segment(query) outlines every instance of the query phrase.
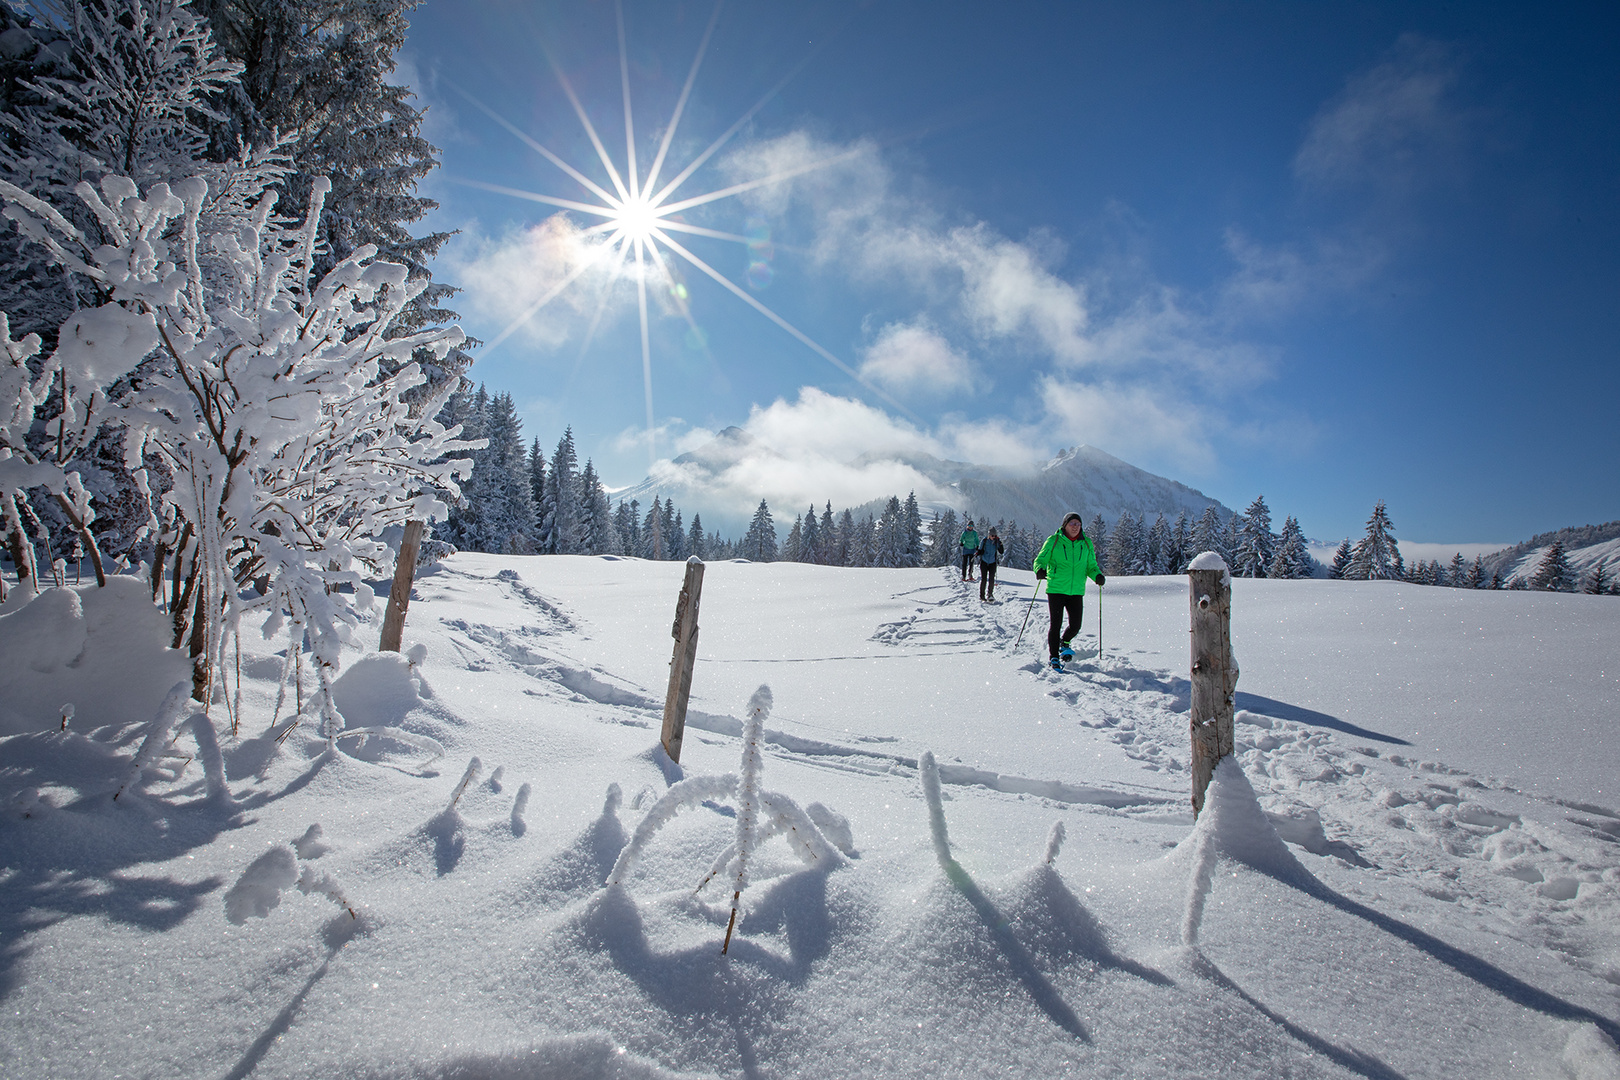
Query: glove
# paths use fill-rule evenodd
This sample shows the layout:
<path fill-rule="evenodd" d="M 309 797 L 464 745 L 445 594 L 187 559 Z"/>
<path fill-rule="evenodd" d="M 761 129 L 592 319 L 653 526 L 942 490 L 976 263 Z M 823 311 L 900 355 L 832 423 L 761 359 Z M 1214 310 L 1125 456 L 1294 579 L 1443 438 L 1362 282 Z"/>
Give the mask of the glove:
<path fill-rule="evenodd" d="M 1094 579 L 1097 585 L 1101 587 L 1105 584 L 1106 576 L 1102 574 L 1097 574 Z"/>
<path fill-rule="evenodd" d="M 1045 569 L 1040 569 L 1035 571 L 1035 576 L 1037 580 L 1043 580 L 1047 578 L 1047 573 Z"/>

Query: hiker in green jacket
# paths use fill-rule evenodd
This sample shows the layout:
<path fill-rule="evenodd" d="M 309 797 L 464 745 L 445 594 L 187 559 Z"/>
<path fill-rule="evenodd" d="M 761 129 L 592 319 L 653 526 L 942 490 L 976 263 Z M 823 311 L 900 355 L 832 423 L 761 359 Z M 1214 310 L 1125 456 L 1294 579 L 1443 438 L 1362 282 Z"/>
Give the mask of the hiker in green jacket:
<path fill-rule="evenodd" d="M 1037 579 L 1047 579 L 1050 625 L 1048 639 L 1051 666 L 1061 671 L 1061 661 L 1073 658 L 1072 640 L 1080 630 L 1087 577 L 1102 587 L 1106 577 L 1100 570 L 1092 542 L 1084 533 L 1080 514 L 1071 512 L 1064 519 L 1060 530 L 1047 539 L 1033 563 Z M 1068 627 L 1062 628 L 1065 612 L 1068 618 Z"/>
<path fill-rule="evenodd" d="M 972 580 L 972 566 L 980 546 L 980 538 L 973 526 L 972 519 L 967 519 L 966 526 L 959 540 L 961 550 L 962 570 L 962 581 Z"/>

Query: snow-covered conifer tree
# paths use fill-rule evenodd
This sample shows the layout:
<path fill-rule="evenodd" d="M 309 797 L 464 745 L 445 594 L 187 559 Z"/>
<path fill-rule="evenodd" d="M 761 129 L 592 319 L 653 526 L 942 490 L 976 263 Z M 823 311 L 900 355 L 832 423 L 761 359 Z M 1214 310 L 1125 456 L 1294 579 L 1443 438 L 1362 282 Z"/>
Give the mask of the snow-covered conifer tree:
<path fill-rule="evenodd" d="M 817 562 L 823 565 L 840 565 L 836 557 L 838 542 L 838 529 L 828 500 L 825 505 L 820 524 L 820 546 L 817 552 Z"/>
<path fill-rule="evenodd" d="M 1189 559 L 1198 552 L 1189 553 L 1188 548 L 1190 541 L 1192 525 L 1186 510 L 1182 509 L 1178 514 L 1171 532 L 1171 552 L 1172 556 L 1167 573 L 1180 574 L 1184 572 Z"/>
<path fill-rule="evenodd" d="M 536 436 L 532 441 L 528 454 L 528 476 L 534 515 L 531 527 L 537 550 L 540 550 L 543 533 L 542 510 L 545 494 L 546 459 Z"/>
<path fill-rule="evenodd" d="M 1156 575 L 1169 574 L 1174 557 L 1170 524 L 1161 512 L 1148 532 L 1147 543 L 1147 558 L 1148 572 Z"/>
<path fill-rule="evenodd" d="M 570 425 L 560 439 L 551 459 L 546 478 L 546 490 L 540 513 L 542 524 L 539 546 L 541 553 L 558 554 L 575 554 L 580 552 L 583 542 L 577 457 Z"/>
<path fill-rule="evenodd" d="M 1006 539 L 1006 549 L 1003 559 L 1009 569 L 1029 570 L 1035 553 L 1031 550 L 1028 532 L 1020 528 L 1015 519 L 1008 527 Z"/>
<path fill-rule="evenodd" d="M 1270 512 L 1262 496 L 1258 496 L 1244 512 L 1236 546 L 1234 551 L 1235 561 L 1232 566 L 1232 573 L 1236 576 L 1255 578 L 1266 576 L 1275 555 L 1276 538 L 1272 532 Z"/>
<path fill-rule="evenodd" d="M 490 553 L 531 554 L 537 549 L 532 522 L 536 517 L 531 492 L 525 450 L 521 436 L 521 423 L 510 393 L 500 393 L 490 398 L 485 408 L 483 437 L 489 441 L 487 447 L 476 456 L 470 498 L 477 501 L 482 535 L 474 549 Z"/>
<path fill-rule="evenodd" d="M 1468 564 L 1459 551 L 1454 556 L 1448 570 L 1446 584 L 1454 588 L 1467 588 Z"/>
<path fill-rule="evenodd" d="M 665 560 L 684 562 L 686 557 L 684 526 L 681 513 L 674 507 L 672 498 L 665 498 L 661 533 L 665 541 Z"/>
<path fill-rule="evenodd" d="M 852 561 L 856 539 L 855 535 L 857 528 L 851 509 L 846 508 L 839 519 L 839 525 L 837 531 L 837 543 L 833 550 L 832 565 L 843 566 L 858 565 Z"/>
<path fill-rule="evenodd" d="M 939 515 L 935 541 L 931 542 L 928 562 L 929 566 L 953 566 L 957 559 L 957 542 L 961 531 L 955 510 L 947 507 L 943 515 Z"/>
<path fill-rule="evenodd" d="M 803 519 L 801 544 L 797 561 L 811 563 L 817 562 L 821 546 L 821 536 L 816 512 L 812 504 Z"/>
<path fill-rule="evenodd" d="M 773 519 L 766 500 L 762 498 L 743 540 L 743 557 L 759 562 L 771 562 L 777 560 L 778 550 L 778 542 Z"/>
<path fill-rule="evenodd" d="M 1481 556 L 1477 556 L 1469 568 L 1462 587 L 1470 589 L 1484 589 L 1488 584 Z"/>
<path fill-rule="evenodd" d="M 1561 540 L 1555 539 L 1545 551 L 1535 570 L 1530 583 L 1533 588 L 1544 591 L 1568 592 L 1574 588 L 1574 576 L 1568 558 Z"/>
<path fill-rule="evenodd" d="M 1092 541 L 1099 563 L 1103 563 L 1109 548 L 1109 531 L 1106 523 L 1101 514 L 1097 512 L 1085 528 L 1086 534 Z M 1040 545 L 1036 544 L 1036 550 L 1038 553 Z M 1041 542 L 1044 543 L 1044 535 Z"/>
<path fill-rule="evenodd" d="M 1273 578 L 1292 579 L 1309 578 L 1312 573 L 1312 562 L 1298 520 L 1290 515 L 1285 520 L 1283 529 L 1277 540 L 1276 549 L 1266 575 Z"/>
<path fill-rule="evenodd" d="M 1128 511 L 1121 514 L 1115 524 L 1107 542 L 1106 570 L 1108 574 L 1119 576 L 1134 573 L 1131 568 L 1134 564 L 1138 542 L 1135 517 Z"/>
<path fill-rule="evenodd" d="M 637 554 L 646 559 L 661 560 L 665 558 L 665 547 L 662 522 L 663 516 L 663 508 L 660 498 L 655 495 L 654 502 L 641 523 L 640 545 Z"/>
<path fill-rule="evenodd" d="M 903 527 L 905 541 L 903 555 L 903 565 L 909 567 L 923 566 L 922 520 L 914 490 L 908 494 L 903 507 Z"/>
<path fill-rule="evenodd" d="M 621 499 L 615 517 L 624 554 L 634 556 L 641 556 L 641 544 L 639 506 L 639 500 L 631 500 L 627 503 Z"/>
<path fill-rule="evenodd" d="M 700 515 L 695 513 L 689 532 L 686 547 L 689 556 L 704 560 L 710 557 L 708 540 L 704 533 Z"/>
<path fill-rule="evenodd" d="M 1204 552 L 1209 551 L 1221 554 L 1223 549 L 1223 529 L 1218 512 L 1214 506 L 1208 506 L 1204 511 L 1192 529 L 1188 544 L 1189 560 Z"/>
<path fill-rule="evenodd" d="M 876 522 L 872 515 L 868 515 L 856 522 L 850 548 L 848 565 L 859 567 L 875 567 L 878 554 L 877 547 L 877 531 Z"/>
<path fill-rule="evenodd" d="M 782 547 L 781 554 L 782 561 L 793 562 L 802 561 L 803 547 L 803 521 L 802 516 L 797 516 Z"/>
<path fill-rule="evenodd" d="M 1581 592 L 1590 595 L 1602 595 L 1608 590 L 1608 575 L 1605 561 L 1599 560 L 1583 580 Z"/>
<path fill-rule="evenodd" d="M 897 496 L 891 496 L 877 525 L 874 537 L 875 551 L 873 565 L 888 568 L 905 566 L 906 544 L 904 535 L 905 517 Z"/>
<path fill-rule="evenodd" d="M 1387 512 L 1384 501 L 1379 499 L 1368 521 L 1366 535 L 1355 546 L 1350 563 L 1343 575 L 1349 580 L 1379 580 L 1398 579 L 1403 576 L 1404 569 L 1393 532 L 1394 527 Z"/>
<path fill-rule="evenodd" d="M 1352 561 L 1353 555 L 1351 543 L 1347 536 L 1341 543 L 1335 553 L 1328 571 L 1328 578 L 1337 580 L 1345 578 Z"/>

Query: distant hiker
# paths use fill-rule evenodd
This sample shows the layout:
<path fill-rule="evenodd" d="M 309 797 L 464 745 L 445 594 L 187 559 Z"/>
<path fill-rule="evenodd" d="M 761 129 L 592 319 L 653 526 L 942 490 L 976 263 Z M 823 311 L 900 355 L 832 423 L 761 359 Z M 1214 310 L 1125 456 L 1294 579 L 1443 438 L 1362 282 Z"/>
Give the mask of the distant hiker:
<path fill-rule="evenodd" d="M 999 536 L 996 527 L 991 527 L 979 551 L 980 577 L 980 600 L 987 602 L 994 600 L 994 583 L 999 560 L 1005 550 L 1005 546 Z"/>
<path fill-rule="evenodd" d="M 1083 614 L 1083 600 L 1088 576 L 1101 588 L 1106 578 L 1100 570 L 1092 542 L 1084 533 L 1080 514 L 1070 512 L 1064 519 L 1060 530 L 1047 539 L 1033 563 L 1037 579 L 1047 579 L 1050 622 L 1048 641 L 1051 667 L 1061 671 L 1061 660 L 1073 659 L 1072 641 L 1079 631 Z M 1065 612 L 1068 617 L 1068 624 L 1060 635 Z"/>
<path fill-rule="evenodd" d="M 972 580 L 972 571 L 973 561 L 977 554 L 980 546 L 980 538 L 973 526 L 972 520 L 968 519 L 960 540 L 962 567 L 962 581 Z"/>

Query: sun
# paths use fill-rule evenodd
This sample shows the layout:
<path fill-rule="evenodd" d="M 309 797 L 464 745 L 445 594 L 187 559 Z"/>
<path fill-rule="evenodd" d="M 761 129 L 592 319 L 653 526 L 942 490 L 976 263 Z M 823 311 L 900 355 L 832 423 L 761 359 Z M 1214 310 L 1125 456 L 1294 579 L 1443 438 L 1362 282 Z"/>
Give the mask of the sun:
<path fill-rule="evenodd" d="M 641 345 L 649 463 L 656 459 L 647 286 L 661 286 L 680 315 L 701 336 L 690 311 L 688 290 L 670 269 L 677 258 L 695 268 L 806 346 L 877 398 L 909 417 L 912 413 L 836 356 L 672 237 L 673 232 L 747 245 L 758 243 L 755 237 L 693 225 L 681 219 L 684 211 L 789 180 L 809 172 L 835 165 L 862 152 L 859 148 L 756 179 L 681 198 L 675 196 L 687 181 L 753 119 L 787 84 L 803 65 L 794 68 L 710 145 L 659 187 L 662 171 L 723 6 L 721 0 L 714 9 L 654 159 L 644 173 L 638 165 L 622 2 L 615 3 L 626 138 L 624 170 L 613 160 L 562 67 L 547 53 L 547 60 L 605 170 L 612 190 L 599 184 L 483 102 L 456 86 L 458 93 L 587 192 L 592 201 L 512 188 L 467 178 L 455 178 L 459 183 L 558 208 L 593 219 L 581 234 L 593 241 L 592 254 L 540 297 L 483 348 L 486 356 L 589 271 L 610 263 L 609 282 L 627 277 L 635 280 L 641 325 Z M 613 290 L 605 289 L 584 343 L 587 348 Z"/>
<path fill-rule="evenodd" d="M 662 217 L 650 201 L 643 197 L 623 203 L 614 216 L 607 219 L 613 228 L 634 244 L 643 244 L 653 239 Z"/>

